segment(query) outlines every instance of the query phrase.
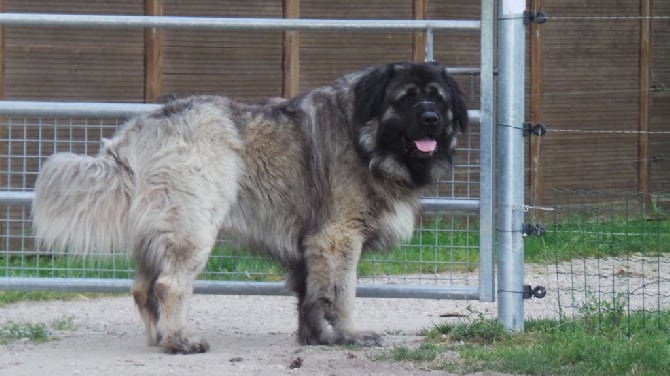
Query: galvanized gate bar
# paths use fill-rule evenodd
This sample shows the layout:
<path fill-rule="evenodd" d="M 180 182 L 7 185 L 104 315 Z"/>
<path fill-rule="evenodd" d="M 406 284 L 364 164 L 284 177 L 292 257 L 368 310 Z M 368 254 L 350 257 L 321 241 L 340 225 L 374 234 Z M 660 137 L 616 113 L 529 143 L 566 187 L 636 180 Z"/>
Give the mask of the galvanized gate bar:
<path fill-rule="evenodd" d="M 0 13 L 0 25 L 11 26 L 73 27 L 116 28 L 148 28 L 206 30 L 218 29 L 223 30 L 263 30 L 328 31 L 337 30 L 360 31 L 477 31 L 480 27 L 480 22 L 475 20 L 371 20 L 367 19 L 353 20 L 331 19 L 299 19 L 277 18 L 227 18 L 205 17 L 148 16 L 102 15 L 42 14 L 38 13 Z"/>
<path fill-rule="evenodd" d="M 129 103 L 83 102 L 62 102 L 40 101 L 8 101 L 0 101 L 0 115 L 15 116 L 44 116 L 63 117 L 76 116 L 97 118 L 114 117 L 124 118 L 137 115 L 158 109 L 163 105 L 159 104 Z M 469 118 L 472 123 L 478 123 L 480 118 L 480 110 L 469 110 L 468 113 Z"/>
<path fill-rule="evenodd" d="M 456 199 L 435 197 L 437 198 L 421 198 L 421 202 L 422 210 L 428 212 L 434 212 L 450 210 L 462 212 L 475 211 L 479 210 L 479 200 L 475 199 Z M 11 205 L 22 205 L 31 206 L 34 195 L 34 191 L 0 191 L 0 204 Z"/>
<path fill-rule="evenodd" d="M 494 183 L 495 160 L 494 155 L 494 113 L 495 29 L 495 1 L 482 0 L 481 5 L 480 57 L 480 110 L 479 114 L 480 134 L 480 160 L 479 235 L 480 258 L 479 267 L 479 295 L 480 301 L 491 302 L 495 301 L 495 260 L 494 256 L 495 238 L 494 226 L 495 222 Z"/>
<path fill-rule="evenodd" d="M 480 74 L 481 70 L 481 68 L 477 67 L 447 67 L 447 72 L 452 75 L 476 75 Z M 483 31 L 484 27 L 482 27 Z"/>
<path fill-rule="evenodd" d="M 423 197 L 421 200 L 422 210 L 429 212 L 449 210 L 453 210 L 465 212 L 478 210 L 480 206 L 480 201 L 477 199 L 441 198 L 443 197 Z"/>
<path fill-rule="evenodd" d="M 126 293 L 130 291 L 133 281 L 129 279 L 112 279 L 88 278 L 84 279 L 64 278 L 10 278 L 2 280 L 2 290 L 31 291 L 87 292 L 118 293 Z M 379 285 L 357 284 L 356 296 L 368 298 L 406 298 L 429 299 L 453 299 L 457 300 L 478 299 L 478 290 L 477 286 L 469 287 L 443 287 L 431 285 Z M 288 296 L 292 295 L 283 282 L 252 282 L 195 280 L 194 285 L 194 293 L 201 294 L 244 295 L 261 295 Z"/>
<path fill-rule="evenodd" d="M 11 205 L 22 205 L 31 206 L 34 195 L 34 191 L 0 191 L 0 204 Z"/>
<path fill-rule="evenodd" d="M 13 116 L 42 116 L 65 117 L 75 116 L 97 118 L 125 118 L 156 110 L 162 106 L 158 104 L 130 103 L 77 102 L 25 101 L 0 101 L 0 115 Z"/>

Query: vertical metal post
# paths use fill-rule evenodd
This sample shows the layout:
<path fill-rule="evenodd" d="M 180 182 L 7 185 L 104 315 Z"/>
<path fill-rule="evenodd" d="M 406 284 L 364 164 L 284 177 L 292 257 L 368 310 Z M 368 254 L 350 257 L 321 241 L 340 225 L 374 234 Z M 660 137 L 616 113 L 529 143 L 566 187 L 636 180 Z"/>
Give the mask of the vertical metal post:
<path fill-rule="evenodd" d="M 495 235 L 494 230 L 494 141 L 493 112 L 495 95 L 494 94 L 495 2 L 490 0 L 481 0 L 480 56 L 480 205 L 480 240 L 479 301 L 490 302 L 495 301 L 494 254 Z"/>
<path fill-rule="evenodd" d="M 429 28 L 427 28 L 425 34 L 426 38 L 425 43 L 426 43 L 425 50 L 425 62 L 433 62 L 434 60 L 434 36 L 433 29 Z"/>
<path fill-rule="evenodd" d="M 525 27 L 523 20 L 526 0 L 500 0 L 498 10 L 498 62 L 497 157 L 498 216 L 497 222 L 498 258 L 498 319 L 507 330 L 522 331 L 524 327 L 524 306 L 523 295 L 524 273 L 524 251 L 522 233 L 522 226 L 524 218 L 524 145 L 523 138 L 524 104 L 525 42 Z"/>

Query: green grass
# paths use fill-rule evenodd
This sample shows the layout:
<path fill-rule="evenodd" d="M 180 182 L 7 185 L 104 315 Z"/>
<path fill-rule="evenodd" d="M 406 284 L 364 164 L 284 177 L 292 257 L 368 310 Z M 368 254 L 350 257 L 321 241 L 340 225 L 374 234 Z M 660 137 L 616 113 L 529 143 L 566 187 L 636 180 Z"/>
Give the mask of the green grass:
<path fill-rule="evenodd" d="M 601 258 L 606 257 L 614 257 L 636 253 L 651 255 L 670 252 L 670 219 L 654 220 L 614 218 L 606 221 L 576 217 L 571 220 L 566 220 L 548 227 L 546 236 L 540 237 L 528 237 L 525 242 L 525 262 L 545 263 L 549 261 L 564 261 L 576 258 L 589 257 Z"/>
<path fill-rule="evenodd" d="M 70 300 L 84 297 L 89 298 L 94 298 L 106 296 L 116 296 L 119 294 L 99 293 L 89 293 L 59 292 L 33 291 L 0 291 L 0 306 L 1 306 L 22 301 L 36 301 L 59 300 Z"/>
<path fill-rule="evenodd" d="M 45 324 L 35 324 L 27 323 L 21 324 L 11 323 L 0 327 L 0 344 L 5 344 L 19 340 L 25 339 L 34 342 L 46 342 L 49 338 L 48 330 Z"/>
<path fill-rule="evenodd" d="M 496 321 L 479 318 L 467 324 L 441 324 L 426 332 L 426 342 L 417 349 L 410 349 L 402 346 L 369 355 L 372 360 L 412 361 L 423 368 L 445 370 L 460 374 L 490 371 L 517 374 L 540 375 L 657 375 L 666 374 L 670 366 L 670 312 L 654 313 L 639 312 L 628 315 L 616 315 L 619 320 L 608 320 L 598 316 L 603 314 L 602 310 L 599 314 L 587 313 L 577 319 L 557 321 L 547 320 L 526 321 L 524 333 L 509 334 Z"/>
<path fill-rule="evenodd" d="M 46 342 L 55 339 L 54 331 L 70 331 L 75 329 L 74 321 L 71 317 L 56 320 L 47 325 L 43 323 L 15 323 L 11 322 L 3 324 L 0 328 L 0 344 L 3 345 L 13 342 L 23 340 L 39 343 Z"/>
<path fill-rule="evenodd" d="M 440 346 L 430 343 L 424 343 L 415 349 L 411 349 L 405 346 L 396 346 L 386 351 L 373 353 L 368 357 L 372 360 L 381 361 L 386 361 L 390 360 L 397 361 L 407 361 L 417 363 L 427 363 L 434 362 L 442 351 Z"/>
<path fill-rule="evenodd" d="M 616 219 L 605 221 L 574 218 L 549 226 L 544 237 L 528 237 L 525 241 L 525 261 L 529 263 L 559 262 L 579 257 L 608 257 L 636 253 L 651 255 L 670 252 L 670 220 L 634 220 Z M 431 274 L 452 271 L 476 271 L 479 260 L 479 232 L 471 220 L 469 231 L 465 222 L 456 220 L 447 223 L 438 218 L 429 223 L 425 223 L 408 244 L 385 252 L 370 252 L 364 254 L 359 265 L 359 275 L 364 276 L 396 275 L 426 273 Z M 88 278 L 132 278 L 134 273 L 133 261 L 126 255 L 113 257 L 38 255 L 20 255 L 0 254 L 0 271 L 6 276 Z M 212 280 L 283 281 L 285 271 L 269 258 L 258 257 L 247 251 L 234 249 L 227 244 L 223 244 L 214 249 L 201 278 Z"/>
<path fill-rule="evenodd" d="M 509 335 L 498 321 L 485 319 L 481 317 L 465 325 L 438 324 L 431 330 L 424 333 L 427 338 L 438 341 L 443 338 L 447 337 L 453 341 L 461 341 L 485 345 L 488 345 L 501 340 L 506 339 Z"/>

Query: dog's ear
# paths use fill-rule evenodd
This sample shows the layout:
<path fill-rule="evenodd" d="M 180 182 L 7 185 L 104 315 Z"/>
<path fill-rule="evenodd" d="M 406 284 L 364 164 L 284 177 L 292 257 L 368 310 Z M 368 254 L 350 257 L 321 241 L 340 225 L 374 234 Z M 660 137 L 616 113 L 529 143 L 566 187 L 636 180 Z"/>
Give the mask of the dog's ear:
<path fill-rule="evenodd" d="M 386 64 L 367 68 L 355 84 L 353 90 L 354 99 L 353 104 L 353 119 L 355 124 L 363 125 L 371 119 L 381 116 L 383 102 L 384 102 L 387 85 L 395 70 L 392 64 Z"/>
<path fill-rule="evenodd" d="M 450 91 L 451 97 L 451 108 L 453 116 L 452 124 L 455 130 L 459 130 L 464 133 L 467 131 L 469 119 L 467 107 L 465 103 L 464 95 L 455 79 L 444 71 Z"/>

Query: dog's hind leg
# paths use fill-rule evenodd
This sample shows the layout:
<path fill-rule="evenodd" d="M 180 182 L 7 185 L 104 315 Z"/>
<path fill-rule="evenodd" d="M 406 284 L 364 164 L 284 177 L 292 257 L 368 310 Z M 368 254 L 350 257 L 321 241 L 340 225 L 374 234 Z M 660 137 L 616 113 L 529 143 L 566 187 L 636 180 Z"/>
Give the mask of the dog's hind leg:
<path fill-rule="evenodd" d="M 179 266 L 172 270 L 162 272 L 158 278 L 154 288 L 158 303 L 159 318 L 157 324 L 159 344 L 164 352 L 185 354 L 205 352 L 209 350 L 209 344 L 204 340 L 190 333 L 187 322 L 190 297 L 193 291 L 193 283 L 203 264 L 193 264 L 188 267 Z M 209 250 L 203 250 L 195 251 L 209 254 Z"/>
<path fill-rule="evenodd" d="M 189 302 L 193 292 L 193 284 L 197 276 L 204 267 L 215 241 L 217 232 L 215 227 L 209 228 L 204 227 L 195 232 L 181 229 L 148 236 L 140 243 L 142 248 L 136 251 L 138 266 L 138 274 L 133 287 L 133 295 L 145 324 L 150 344 L 158 344 L 164 352 L 185 354 L 207 352 L 210 347 L 206 341 L 191 333 L 188 327 L 188 318 Z"/>
<path fill-rule="evenodd" d="M 157 323 L 159 315 L 157 298 L 154 292 L 156 278 L 150 274 L 143 268 L 138 267 L 136 273 L 135 279 L 131 291 L 134 299 L 140 313 L 141 317 L 144 322 L 149 346 L 155 346 L 158 344 L 157 329 Z"/>

